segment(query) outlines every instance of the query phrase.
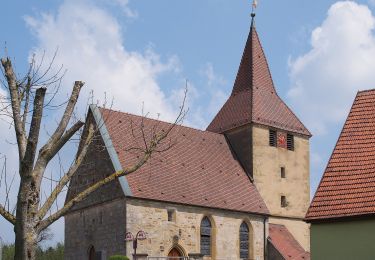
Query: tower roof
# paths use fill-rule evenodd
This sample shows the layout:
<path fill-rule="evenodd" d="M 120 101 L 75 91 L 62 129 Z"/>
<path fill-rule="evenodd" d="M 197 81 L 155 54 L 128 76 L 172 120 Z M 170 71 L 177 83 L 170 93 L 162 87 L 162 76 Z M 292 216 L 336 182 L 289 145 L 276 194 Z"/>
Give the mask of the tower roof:
<path fill-rule="evenodd" d="M 232 129 L 252 122 L 274 127 L 301 134 L 311 136 L 310 132 L 281 99 L 278 95 L 275 88 L 266 58 L 257 33 L 253 17 L 249 34 L 232 92 L 229 98 L 210 124 L 207 128 L 208 131 L 222 133 Z"/>

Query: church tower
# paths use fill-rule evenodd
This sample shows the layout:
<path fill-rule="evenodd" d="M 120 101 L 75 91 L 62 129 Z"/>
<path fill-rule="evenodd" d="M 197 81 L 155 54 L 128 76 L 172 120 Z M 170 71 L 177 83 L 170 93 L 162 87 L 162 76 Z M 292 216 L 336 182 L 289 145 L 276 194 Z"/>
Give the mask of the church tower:
<path fill-rule="evenodd" d="M 230 96 L 224 105 L 207 128 L 207 130 L 225 135 L 231 147 L 234 154 L 258 189 L 270 212 L 269 222 L 273 224 L 280 224 L 285 226 L 305 250 L 309 251 L 309 226 L 303 220 L 310 202 L 309 163 L 309 140 L 311 136 L 309 131 L 277 94 L 271 75 L 267 61 L 256 30 L 254 20 L 255 14 L 252 14 L 252 20 L 249 34 L 232 92 Z"/>

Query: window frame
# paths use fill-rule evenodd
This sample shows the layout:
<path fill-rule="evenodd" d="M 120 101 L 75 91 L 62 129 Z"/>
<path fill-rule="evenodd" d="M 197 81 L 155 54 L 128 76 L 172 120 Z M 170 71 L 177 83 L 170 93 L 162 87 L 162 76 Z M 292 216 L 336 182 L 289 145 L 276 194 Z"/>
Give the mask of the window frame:
<path fill-rule="evenodd" d="M 288 203 L 285 195 L 281 195 L 280 199 L 281 207 L 282 208 L 286 208 L 288 205 Z"/>
<path fill-rule="evenodd" d="M 211 256 L 212 254 L 212 234 L 213 236 L 212 227 L 213 227 L 212 222 L 209 217 L 206 216 L 202 218 L 200 228 L 200 252 L 202 256 Z M 205 242 L 208 241 L 208 250 L 207 248 L 203 248 L 202 243 L 203 239 Z"/>
<path fill-rule="evenodd" d="M 240 226 L 239 231 L 239 253 L 240 259 L 249 259 L 250 257 L 250 228 L 247 222 L 245 221 L 243 221 Z M 247 252 L 245 252 L 245 255 L 242 255 L 243 251 L 242 247 L 242 243 L 246 245 L 245 251 L 247 248 Z M 246 240 L 243 240 L 244 236 L 246 236 Z M 243 230 L 243 228 L 246 228 L 246 230 Z M 243 233 L 245 234 L 242 234 Z"/>
<path fill-rule="evenodd" d="M 269 129 L 269 146 L 273 147 L 277 147 L 277 131 L 274 129 Z"/>
<path fill-rule="evenodd" d="M 286 170 L 285 166 L 281 166 L 280 169 L 280 176 L 282 179 L 286 179 Z"/>
<path fill-rule="evenodd" d="M 176 222 L 176 209 L 170 208 L 168 208 L 167 211 L 167 221 L 170 222 Z"/>
<path fill-rule="evenodd" d="M 294 135 L 290 133 L 287 133 L 287 150 L 292 151 L 296 150 L 295 149 L 295 144 Z"/>

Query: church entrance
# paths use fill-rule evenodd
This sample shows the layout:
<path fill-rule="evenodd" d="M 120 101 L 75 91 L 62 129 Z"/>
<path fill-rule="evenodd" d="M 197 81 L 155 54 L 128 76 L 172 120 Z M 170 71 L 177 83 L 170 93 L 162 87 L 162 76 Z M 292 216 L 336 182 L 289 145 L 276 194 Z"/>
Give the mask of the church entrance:
<path fill-rule="evenodd" d="M 92 245 L 89 249 L 89 253 L 88 251 L 89 256 L 89 260 L 95 260 L 95 249 Z"/>
<path fill-rule="evenodd" d="M 168 259 L 179 259 L 183 256 L 182 255 L 178 249 L 177 248 L 173 248 L 169 253 L 168 255 Z"/>

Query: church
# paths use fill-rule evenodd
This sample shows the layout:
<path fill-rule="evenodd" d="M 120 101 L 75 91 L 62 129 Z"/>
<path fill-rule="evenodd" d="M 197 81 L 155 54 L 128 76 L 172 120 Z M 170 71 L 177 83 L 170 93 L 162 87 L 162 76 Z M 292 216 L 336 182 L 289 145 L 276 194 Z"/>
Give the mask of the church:
<path fill-rule="evenodd" d="M 309 131 L 277 94 L 263 49 L 254 23 L 255 15 L 253 13 L 250 29 L 231 94 L 205 131 L 176 125 L 168 136 L 174 143 L 167 149 L 156 153 L 138 170 L 104 186 L 76 205 L 65 217 L 65 260 L 106 259 L 113 255 L 126 255 L 131 259 L 204 259 L 208 260 L 271 259 L 310 259 L 310 227 L 304 220 L 310 201 L 309 162 L 309 140 L 311 136 Z M 138 145 L 144 134 L 149 134 L 155 129 L 167 129 L 171 124 L 160 121 L 98 107 L 93 105 L 89 107 L 88 120 L 93 120 L 99 129 L 99 135 L 90 146 L 87 156 L 69 185 L 67 200 L 105 176 L 134 164 L 139 156 L 139 151 L 128 149 Z M 142 239 L 136 240 L 137 249 L 135 254 L 129 233 L 135 235 L 142 233 Z M 143 126 L 145 131 L 138 131 Z"/>

